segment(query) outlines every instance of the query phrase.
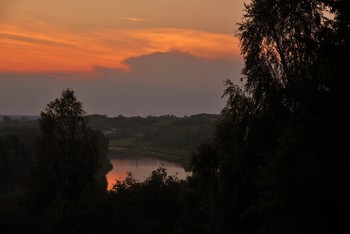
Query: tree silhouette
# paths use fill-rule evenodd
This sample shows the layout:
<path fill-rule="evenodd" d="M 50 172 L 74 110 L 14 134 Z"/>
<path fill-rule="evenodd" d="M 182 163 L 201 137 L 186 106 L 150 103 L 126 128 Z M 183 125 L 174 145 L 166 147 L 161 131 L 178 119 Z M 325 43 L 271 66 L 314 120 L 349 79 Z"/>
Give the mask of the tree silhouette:
<path fill-rule="evenodd" d="M 40 139 L 39 147 L 38 166 L 38 180 L 41 196 L 49 200 L 55 199 L 74 200 L 79 199 L 81 193 L 89 189 L 89 187 L 93 187 L 96 182 L 96 176 L 99 166 L 99 146 L 99 134 L 87 128 L 84 116 L 85 112 L 82 107 L 82 103 L 76 99 L 73 90 L 68 89 L 63 91 L 61 97 L 56 99 L 48 104 L 46 108 L 41 112 L 40 127 L 42 135 Z"/>
<path fill-rule="evenodd" d="M 254 0 L 246 6 L 246 13 L 237 34 L 241 41 L 241 49 L 245 60 L 243 84 L 242 89 L 227 80 L 225 94 L 228 100 L 217 125 L 216 137 L 208 151 L 201 150 L 194 158 L 194 181 L 196 185 L 212 185 L 212 189 L 206 189 L 210 194 L 198 194 L 206 220 L 214 220 L 214 224 L 209 226 L 207 232 L 226 233 L 236 232 L 241 233 L 311 233 L 334 232 L 336 228 L 344 227 L 346 223 L 341 213 L 350 207 L 348 187 L 350 186 L 350 172 L 349 148 L 345 140 L 350 138 L 348 103 L 350 99 L 347 90 L 349 86 L 349 62 L 347 58 L 349 53 L 350 18 L 348 1 L 286 0 Z M 218 165 L 215 173 L 207 173 L 211 160 L 216 160 Z M 323 14 L 329 10 L 333 17 L 328 18 Z M 216 217 L 210 217 L 214 212 Z M 207 165 L 201 166 L 204 161 Z"/>

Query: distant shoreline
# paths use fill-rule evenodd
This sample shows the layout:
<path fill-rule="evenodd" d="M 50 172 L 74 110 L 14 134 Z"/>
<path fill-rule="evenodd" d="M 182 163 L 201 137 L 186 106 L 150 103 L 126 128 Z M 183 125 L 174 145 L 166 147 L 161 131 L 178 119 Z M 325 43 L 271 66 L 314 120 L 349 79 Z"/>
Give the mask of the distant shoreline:
<path fill-rule="evenodd" d="M 140 154 L 145 156 L 150 157 L 161 159 L 165 159 L 165 160 L 173 162 L 182 164 L 185 168 L 189 168 L 190 164 L 191 164 L 190 155 L 187 158 L 169 154 L 159 152 L 151 151 L 144 151 L 136 149 L 120 147 L 108 147 L 108 157 L 110 158 L 123 156 L 130 157 L 134 157 L 140 155 Z"/>
<path fill-rule="evenodd" d="M 7 115 L 1 114 L 0 117 L 0 121 L 3 121 L 4 117 L 8 117 L 12 120 L 24 120 L 31 121 L 40 119 L 40 116 L 36 115 Z"/>

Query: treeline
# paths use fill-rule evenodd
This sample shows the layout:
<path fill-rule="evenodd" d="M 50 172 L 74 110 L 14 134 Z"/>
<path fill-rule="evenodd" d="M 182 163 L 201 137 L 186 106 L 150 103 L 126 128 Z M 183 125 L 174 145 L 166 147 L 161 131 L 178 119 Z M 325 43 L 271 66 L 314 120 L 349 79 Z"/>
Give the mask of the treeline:
<path fill-rule="evenodd" d="M 28 233 L 41 232 L 50 233 L 56 218 L 62 219 L 54 216 L 59 208 L 70 209 L 80 202 L 86 199 L 106 193 L 107 184 L 105 176 L 112 166 L 107 158 L 108 141 L 100 132 L 93 130 L 86 125 L 82 105 L 76 98 L 72 90 L 63 91 L 62 96 L 49 103 L 41 113 L 38 129 L 37 122 L 22 122 L 5 117 L 0 126 L 1 131 L 0 138 L 0 224 L 3 232 L 14 233 Z"/>
<path fill-rule="evenodd" d="M 157 117 L 153 116 L 143 117 L 129 117 L 119 116 L 112 118 L 102 115 L 91 115 L 87 117 L 89 125 L 94 129 L 100 130 L 108 136 L 110 143 L 110 147 L 116 147 L 148 152 L 156 152 L 178 156 L 189 160 L 189 156 L 191 152 L 195 151 L 199 144 L 203 142 L 212 140 L 215 128 L 215 122 L 219 116 L 211 114 L 200 114 L 182 117 L 177 117 L 173 115 L 166 115 Z"/>
<path fill-rule="evenodd" d="M 212 143 L 201 146 L 198 153 L 194 155 L 194 181 L 203 218 L 204 233 L 336 233 L 349 229 L 344 212 L 350 209 L 350 149 L 347 142 L 350 137 L 349 111 L 348 107 L 350 99 L 349 85 L 350 63 L 348 57 L 350 50 L 350 2 L 346 0 L 309 0 L 305 1 L 285 0 L 254 0 L 247 5 L 243 21 L 240 25 L 237 35 L 241 42 L 241 50 L 245 60 L 243 89 L 227 80 L 225 94 L 229 98 L 217 125 L 216 137 Z"/>
<path fill-rule="evenodd" d="M 210 141 L 214 138 L 215 125 L 218 115 L 212 114 L 199 114 L 183 117 L 179 117 L 171 115 L 140 117 L 127 117 L 120 115 L 116 117 L 108 117 L 105 115 L 89 115 L 85 116 L 88 126 L 103 133 L 109 140 L 109 147 L 120 148 L 132 151 L 154 152 L 177 156 L 180 160 L 189 162 L 191 153 L 195 151 L 199 144 Z M 8 116 L 4 116 L 4 120 L 0 122 L 0 134 L 17 134 L 21 132 L 34 131 L 39 131 L 39 120 L 30 120 L 24 117 L 19 117 L 13 118 Z"/>

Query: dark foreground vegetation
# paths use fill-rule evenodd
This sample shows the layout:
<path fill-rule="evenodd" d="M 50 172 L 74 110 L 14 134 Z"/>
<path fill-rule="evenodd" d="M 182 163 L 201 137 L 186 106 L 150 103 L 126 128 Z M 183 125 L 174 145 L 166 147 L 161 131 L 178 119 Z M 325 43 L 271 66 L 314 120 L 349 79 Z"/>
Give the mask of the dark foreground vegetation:
<path fill-rule="evenodd" d="M 215 138 L 211 142 L 202 144 L 192 158 L 193 174 L 185 181 L 180 181 L 173 177 L 168 177 L 164 168 L 158 168 L 144 183 L 137 182 L 130 176 L 123 182 L 116 183 L 112 191 L 106 191 L 103 178 L 108 168 L 106 157 L 107 142 L 103 135 L 88 128 L 83 117 L 84 113 L 71 90 L 64 91 L 62 97 L 50 103 L 40 116 L 40 132 L 34 129 L 23 132 L 19 129 L 0 137 L 1 156 L 0 161 L 1 174 L 0 223 L 2 229 L 11 233 L 230 233 L 339 233 L 348 230 L 347 212 L 350 208 L 350 158 L 348 142 L 350 138 L 349 98 L 350 4 L 347 0 L 282 0 L 253 0 L 246 8 L 246 14 L 238 32 L 245 60 L 243 89 L 227 81 L 225 95 L 229 99 L 216 124 Z M 12 170 L 10 165 L 16 163 L 21 164 L 22 170 Z"/>

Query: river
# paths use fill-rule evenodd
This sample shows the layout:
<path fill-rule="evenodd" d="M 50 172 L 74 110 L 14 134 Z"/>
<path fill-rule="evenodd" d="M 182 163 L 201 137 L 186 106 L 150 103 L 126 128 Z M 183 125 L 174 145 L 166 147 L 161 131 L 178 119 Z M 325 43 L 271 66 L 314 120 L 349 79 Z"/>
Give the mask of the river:
<path fill-rule="evenodd" d="M 150 156 L 149 154 L 124 152 L 109 151 L 109 159 L 113 166 L 113 168 L 107 175 L 108 189 L 111 189 L 116 180 L 123 181 L 126 177 L 128 172 L 131 172 L 134 178 L 139 181 L 144 181 L 148 177 L 149 177 L 152 171 L 155 170 L 161 166 L 165 167 L 168 175 L 171 176 L 176 176 L 180 179 L 186 179 L 187 175 L 191 175 L 189 171 L 185 171 L 185 164 L 179 162 L 175 160 L 171 160 L 167 158 L 162 158 L 154 156 Z"/>

